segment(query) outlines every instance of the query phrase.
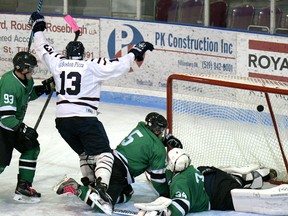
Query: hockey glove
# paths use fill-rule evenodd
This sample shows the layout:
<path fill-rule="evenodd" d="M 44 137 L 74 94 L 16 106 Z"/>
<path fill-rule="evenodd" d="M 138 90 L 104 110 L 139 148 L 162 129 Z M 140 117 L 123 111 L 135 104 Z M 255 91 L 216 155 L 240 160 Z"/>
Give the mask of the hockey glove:
<path fill-rule="evenodd" d="M 171 205 L 172 201 L 171 199 L 163 197 L 160 197 L 155 200 L 155 201 L 148 203 L 135 203 L 134 206 L 139 209 L 138 216 L 160 216 L 170 216 L 171 214 L 172 213 L 168 210 L 168 206 Z"/>
<path fill-rule="evenodd" d="M 142 42 L 139 43 L 135 45 L 130 49 L 128 53 L 133 53 L 135 56 L 135 60 L 138 61 L 143 61 L 143 56 L 147 50 L 153 51 L 154 47 L 151 43 L 142 41 Z"/>
<path fill-rule="evenodd" d="M 54 88 L 54 81 L 53 77 L 51 77 L 47 79 L 42 81 L 42 85 L 40 85 L 34 86 L 35 91 L 38 96 L 40 96 L 45 93 L 47 96 Z"/>
<path fill-rule="evenodd" d="M 163 138 L 163 143 L 165 147 L 175 148 L 179 148 L 183 149 L 183 146 L 180 140 L 174 137 L 173 135 L 169 134 L 167 135 Z"/>
<path fill-rule="evenodd" d="M 42 15 L 37 12 L 33 12 L 30 17 L 28 24 L 30 27 L 31 25 L 32 30 L 34 33 L 38 31 L 44 31 L 46 28 L 46 23 L 43 15 Z"/>
<path fill-rule="evenodd" d="M 21 123 L 21 124 L 15 127 L 14 130 L 17 131 L 18 131 L 20 137 L 25 139 L 30 140 L 32 141 L 37 139 L 38 138 L 38 134 L 36 130 L 30 127 L 23 123 Z"/>
<path fill-rule="evenodd" d="M 126 186 L 119 195 L 116 202 L 117 204 L 121 203 L 125 203 L 129 201 L 132 197 L 132 196 L 134 193 L 134 191 L 131 185 L 132 184 L 130 184 Z"/>

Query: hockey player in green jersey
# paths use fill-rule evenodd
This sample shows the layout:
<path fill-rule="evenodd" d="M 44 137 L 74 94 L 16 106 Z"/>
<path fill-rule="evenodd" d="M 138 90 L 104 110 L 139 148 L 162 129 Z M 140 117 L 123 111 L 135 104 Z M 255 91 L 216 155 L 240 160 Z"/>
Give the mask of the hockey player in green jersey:
<path fill-rule="evenodd" d="M 168 152 L 167 178 L 169 185 L 169 189 L 170 193 L 169 198 L 163 197 L 157 198 L 154 202 L 148 203 L 135 203 L 134 205 L 140 210 L 138 214 L 140 216 L 154 216 L 158 215 L 165 216 L 183 216 L 189 213 L 206 211 L 211 210 L 234 210 L 234 208 L 230 191 L 233 189 L 241 189 L 249 185 L 249 189 L 254 184 L 253 188 L 261 188 L 263 184 L 263 180 L 267 177 L 264 173 L 269 174 L 269 169 L 265 168 L 252 171 L 255 174 L 251 180 L 246 182 L 242 175 L 238 173 L 231 174 L 215 167 L 206 166 L 194 168 L 194 166 L 190 165 L 191 161 L 190 156 L 182 149 L 178 148 L 174 148 Z"/>
<path fill-rule="evenodd" d="M 182 144 L 178 139 L 171 135 L 164 136 L 167 128 L 167 120 L 161 115 L 155 112 L 151 112 L 146 116 L 145 121 L 140 121 L 136 127 L 126 136 L 113 152 L 114 158 L 114 162 L 108 190 L 107 191 L 110 196 L 111 196 L 113 204 L 126 202 L 129 201 L 133 193 L 133 189 L 131 185 L 134 181 L 134 177 L 138 176 L 146 171 L 151 175 L 151 183 L 160 196 L 170 196 L 165 174 L 166 168 L 166 145 L 171 148 L 176 147 L 182 148 Z M 92 204 L 97 200 L 92 197 L 96 195 L 94 190 L 86 186 L 81 186 L 73 179 L 69 178 L 65 178 L 57 184 L 55 188 L 56 194 L 61 194 L 69 192 L 75 194 L 92 207 L 96 205 Z"/>
<path fill-rule="evenodd" d="M 157 199 L 157 201 L 162 199 L 166 204 L 168 208 L 164 208 L 162 214 L 167 215 L 179 216 L 185 215 L 189 212 L 197 212 L 206 211 L 210 209 L 209 197 L 205 190 L 204 181 L 204 177 L 201 172 L 192 166 L 190 158 L 183 149 L 177 148 L 171 149 L 168 154 L 167 179 L 169 182 L 169 192 L 170 190 L 169 198 L 162 197 Z M 149 215 L 149 212 L 141 211 L 146 214 Z M 142 215 L 140 210 L 139 215 Z"/>
<path fill-rule="evenodd" d="M 17 186 L 16 187 L 14 199 L 21 202 L 36 202 L 40 201 L 41 194 L 31 187 L 32 185 L 35 174 L 37 160 L 40 150 L 39 143 L 37 139 L 38 135 L 36 130 L 26 125 L 23 121 L 29 101 L 34 100 L 44 93 L 48 94 L 50 91 L 50 83 L 34 86 L 34 82 L 32 75 L 34 69 L 37 65 L 37 60 L 33 55 L 27 52 L 19 52 L 14 56 L 13 61 L 14 69 L 5 73 L 0 80 L 0 174 L 4 171 L 6 167 L 10 165 L 13 151 L 15 149 L 21 153 L 19 160 L 19 170 Z"/>

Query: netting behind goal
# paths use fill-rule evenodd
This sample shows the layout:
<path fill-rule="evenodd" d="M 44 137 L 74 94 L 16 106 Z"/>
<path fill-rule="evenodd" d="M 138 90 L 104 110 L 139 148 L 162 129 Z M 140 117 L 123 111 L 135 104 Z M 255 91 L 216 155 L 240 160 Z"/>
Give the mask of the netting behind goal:
<path fill-rule="evenodd" d="M 278 181 L 288 182 L 287 174 L 288 166 L 286 156 L 288 153 L 288 84 L 270 80 L 223 75 L 187 75 L 173 74 L 168 78 L 167 85 L 167 117 L 170 129 L 175 136 L 181 139 L 185 150 L 189 152 L 192 160 L 192 164 L 196 166 L 202 165 L 219 166 L 246 166 L 253 163 L 256 163 L 266 167 L 272 168 L 278 171 Z"/>

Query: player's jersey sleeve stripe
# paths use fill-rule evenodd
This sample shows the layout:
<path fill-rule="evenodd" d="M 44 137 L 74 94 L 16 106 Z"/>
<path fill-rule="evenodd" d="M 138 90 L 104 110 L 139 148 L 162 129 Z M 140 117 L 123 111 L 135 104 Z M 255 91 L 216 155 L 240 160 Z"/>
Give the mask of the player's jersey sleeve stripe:
<path fill-rule="evenodd" d="M 30 160 L 20 159 L 19 162 L 19 168 L 22 168 L 34 170 L 36 169 L 37 160 Z"/>
<path fill-rule="evenodd" d="M 106 58 L 99 57 L 97 63 L 98 64 L 100 64 L 102 62 L 103 65 L 106 65 L 107 63 L 107 62 Z M 93 58 L 93 60 L 94 60 L 94 59 Z"/>
<path fill-rule="evenodd" d="M 182 199 L 173 199 L 172 204 L 173 205 L 183 214 L 181 215 L 185 215 L 189 213 L 188 212 L 190 208 L 190 202 L 188 200 Z"/>
<path fill-rule="evenodd" d="M 166 182 L 166 178 L 165 171 L 167 169 L 160 169 L 158 170 L 151 170 L 149 171 L 151 178 L 152 181 L 159 183 L 164 183 Z"/>
<path fill-rule="evenodd" d="M 71 102 L 67 100 L 64 100 L 57 102 L 56 105 L 65 104 L 74 104 L 83 106 L 87 106 L 95 110 L 99 109 L 98 108 L 89 104 L 82 102 Z"/>
<path fill-rule="evenodd" d="M 12 116 L 16 114 L 16 111 L 12 110 L 7 110 L 5 111 L 0 111 L 0 115 L 1 117 L 6 116 Z"/>
<path fill-rule="evenodd" d="M 96 98 L 86 97 L 80 97 L 79 99 L 83 100 L 92 101 L 100 101 L 100 98 Z"/>
<path fill-rule="evenodd" d="M 14 106 L 9 106 L 11 105 L 8 106 L 4 106 L 0 107 L 0 111 L 16 111 L 16 107 Z"/>

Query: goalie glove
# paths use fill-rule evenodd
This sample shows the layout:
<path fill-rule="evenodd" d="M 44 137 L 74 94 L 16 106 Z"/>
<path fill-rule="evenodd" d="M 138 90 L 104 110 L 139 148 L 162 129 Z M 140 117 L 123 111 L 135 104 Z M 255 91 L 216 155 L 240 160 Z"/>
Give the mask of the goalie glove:
<path fill-rule="evenodd" d="M 38 31 L 44 31 L 46 28 L 46 23 L 44 17 L 44 16 L 39 13 L 35 11 L 35 12 L 32 13 L 29 20 L 28 25 L 31 26 L 32 30 L 34 33 Z"/>
<path fill-rule="evenodd" d="M 180 140 L 173 136 L 174 135 L 169 134 L 165 136 L 164 135 L 163 141 L 162 141 L 165 147 L 175 148 L 179 148 L 183 149 L 183 146 Z"/>
<path fill-rule="evenodd" d="M 169 209 L 168 211 L 168 207 L 172 202 L 172 200 L 168 198 L 164 197 L 160 197 L 155 200 L 155 201 L 148 203 L 135 203 L 134 206 L 139 209 L 138 216 L 169 216 L 171 215 Z"/>
<path fill-rule="evenodd" d="M 143 56 L 147 50 L 153 51 L 154 47 L 151 43 L 142 41 L 143 42 L 138 43 L 131 48 L 128 53 L 133 53 L 135 57 L 135 60 L 138 61 L 143 61 Z"/>

